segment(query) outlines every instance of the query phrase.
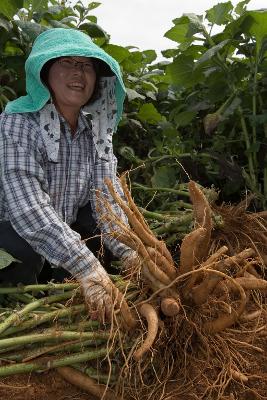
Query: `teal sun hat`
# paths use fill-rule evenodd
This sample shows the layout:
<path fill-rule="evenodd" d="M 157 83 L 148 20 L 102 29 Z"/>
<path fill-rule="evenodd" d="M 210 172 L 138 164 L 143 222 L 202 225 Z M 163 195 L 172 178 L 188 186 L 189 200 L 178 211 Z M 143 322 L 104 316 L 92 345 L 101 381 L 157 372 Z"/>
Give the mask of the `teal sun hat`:
<path fill-rule="evenodd" d="M 26 95 L 19 98 L 8 103 L 5 109 L 6 114 L 21 113 L 40 112 L 40 129 L 45 141 L 49 156 L 50 161 L 57 161 L 60 133 L 60 121 L 51 98 L 51 95 L 48 89 L 43 83 L 40 75 L 42 68 L 46 62 L 52 59 L 64 56 L 81 56 L 98 59 L 105 63 L 109 67 L 112 76 L 100 76 L 99 83 L 100 94 L 99 98 L 92 103 L 84 106 L 82 110 L 85 115 L 90 114 L 90 118 L 92 126 L 93 139 L 100 157 L 108 160 L 108 154 L 112 146 L 112 134 L 116 130 L 122 115 L 124 101 L 126 92 L 122 78 L 119 65 L 115 59 L 94 43 L 88 35 L 76 29 L 52 28 L 41 33 L 35 40 L 30 54 L 25 64 L 26 78 Z"/>
<path fill-rule="evenodd" d="M 35 40 L 30 54 L 25 64 L 26 78 L 26 96 L 22 96 L 15 100 L 8 103 L 5 109 L 6 113 L 15 113 L 32 112 L 40 110 L 46 104 L 50 97 L 50 93 L 46 86 L 41 82 L 40 73 L 42 68 L 46 62 L 54 58 L 65 56 L 80 56 L 97 58 L 105 62 L 110 68 L 116 77 L 115 91 L 117 107 L 117 121 L 121 117 L 125 93 L 125 88 L 122 79 L 119 65 L 115 59 L 109 55 L 92 41 L 90 37 L 84 33 L 75 29 L 55 28 L 51 28 L 41 33 Z"/>

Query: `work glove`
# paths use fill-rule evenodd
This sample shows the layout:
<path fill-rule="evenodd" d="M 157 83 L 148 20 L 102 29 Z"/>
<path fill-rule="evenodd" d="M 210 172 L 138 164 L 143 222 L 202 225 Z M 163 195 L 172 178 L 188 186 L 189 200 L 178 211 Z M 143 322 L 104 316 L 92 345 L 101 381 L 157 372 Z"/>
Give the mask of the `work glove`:
<path fill-rule="evenodd" d="M 129 250 L 126 254 L 121 257 L 122 265 L 122 271 L 125 277 L 129 278 L 133 278 L 138 276 L 140 272 L 141 266 L 141 262 L 140 257 L 139 257 L 137 252 L 133 250 Z"/>
<path fill-rule="evenodd" d="M 85 301 L 87 306 L 90 318 L 94 320 L 97 320 L 101 323 L 110 322 L 112 314 L 113 304 L 112 298 L 108 292 L 111 293 L 112 283 L 107 273 L 101 264 L 97 259 L 89 270 L 85 276 L 78 278 L 79 282 L 80 282 Z M 111 290 L 107 290 L 108 287 Z"/>

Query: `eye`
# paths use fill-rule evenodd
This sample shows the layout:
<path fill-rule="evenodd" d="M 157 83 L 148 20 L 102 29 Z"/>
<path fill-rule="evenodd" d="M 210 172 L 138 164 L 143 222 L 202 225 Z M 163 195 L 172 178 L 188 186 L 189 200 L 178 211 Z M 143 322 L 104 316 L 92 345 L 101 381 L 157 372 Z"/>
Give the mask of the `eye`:
<path fill-rule="evenodd" d="M 83 63 L 83 67 L 85 70 L 86 71 L 90 71 L 94 70 L 94 66 L 93 63 L 88 62 L 84 62 L 86 63 Z"/>
<path fill-rule="evenodd" d="M 74 66 L 75 62 L 75 61 L 65 58 L 67 59 L 61 59 L 60 62 L 63 67 L 70 67 L 70 68 Z"/>

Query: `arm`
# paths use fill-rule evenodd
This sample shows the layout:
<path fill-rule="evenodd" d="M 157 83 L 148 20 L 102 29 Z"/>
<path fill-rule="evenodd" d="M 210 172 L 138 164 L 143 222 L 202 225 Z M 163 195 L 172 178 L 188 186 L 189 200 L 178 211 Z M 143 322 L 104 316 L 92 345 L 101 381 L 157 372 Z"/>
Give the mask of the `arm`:
<path fill-rule="evenodd" d="M 111 286 L 111 282 L 107 273 L 93 254 L 80 239 L 80 235 L 75 232 L 65 223 L 59 217 L 51 204 L 48 190 L 48 186 L 42 166 L 42 157 L 35 138 L 38 134 L 27 118 L 20 115 L 15 115 L 1 118 L 0 133 L 0 143 L 1 183 L 4 194 L 10 222 L 19 235 L 29 243 L 35 251 L 42 255 L 50 262 L 67 270 L 78 279 L 81 285 L 90 316 L 102 321 L 106 318 L 111 319 L 112 300 L 106 289 Z"/>
<path fill-rule="evenodd" d="M 12 115 L 3 120 L 1 128 L 0 144 L 1 178 L 2 189 L 4 193 L 10 221 L 13 227 L 33 248 L 37 252 L 42 255 L 50 262 L 57 266 L 61 266 L 68 270 L 72 275 L 86 275 L 88 269 L 98 261 L 81 240 L 79 235 L 60 219 L 51 204 L 44 172 L 42 165 L 42 155 L 35 139 L 38 134 L 28 118 L 23 115 Z"/>

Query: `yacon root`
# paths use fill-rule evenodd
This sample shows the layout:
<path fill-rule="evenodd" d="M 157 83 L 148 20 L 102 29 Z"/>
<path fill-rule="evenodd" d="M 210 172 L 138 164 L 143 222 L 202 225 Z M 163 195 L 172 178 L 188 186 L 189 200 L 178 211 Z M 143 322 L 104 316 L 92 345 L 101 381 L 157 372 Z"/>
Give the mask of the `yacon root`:
<path fill-rule="evenodd" d="M 143 242 L 150 247 L 154 247 L 172 263 L 172 257 L 164 242 L 157 239 L 154 235 L 144 228 L 144 224 L 140 222 L 128 205 L 126 204 L 116 192 L 114 188 L 110 179 L 105 178 L 104 182 L 107 186 L 111 195 L 113 198 L 125 213 L 132 228 L 139 237 L 142 237 Z"/>
<path fill-rule="evenodd" d="M 133 356 L 136 361 L 138 361 L 142 358 L 145 353 L 149 351 L 153 344 L 156 338 L 158 330 L 158 316 L 155 309 L 154 308 L 151 304 L 145 303 L 140 308 L 140 314 L 147 320 L 148 328 L 147 326 L 148 331 L 147 336 L 145 340 L 139 349 L 134 352 Z"/>
<path fill-rule="evenodd" d="M 106 285 L 105 288 L 108 293 L 112 298 L 115 303 L 116 308 L 121 310 L 120 311 L 123 319 L 123 324 L 125 328 L 125 329 L 130 330 L 134 328 L 136 326 L 137 322 L 131 312 L 126 301 L 120 291 L 113 284 L 111 285 Z"/>
<path fill-rule="evenodd" d="M 210 270 L 208 274 L 199 285 L 193 288 L 192 295 L 194 302 L 198 305 L 205 303 L 216 287 L 219 282 L 223 279 L 223 275 L 216 273 L 216 271 L 224 272 L 226 273 L 229 268 L 234 267 L 242 262 L 248 258 L 254 255 L 254 249 L 246 249 L 236 255 L 217 262 L 212 269 L 214 269 L 214 273 Z"/>
<path fill-rule="evenodd" d="M 205 196 L 198 186 L 194 181 L 190 181 L 188 185 L 191 200 L 193 205 L 194 215 L 195 216 L 196 228 L 201 227 L 205 229 L 205 234 L 202 242 L 202 246 L 198 248 L 198 253 L 196 256 L 200 261 L 204 260 L 208 255 L 211 235 L 212 227 L 212 213 L 210 205 Z"/>
<path fill-rule="evenodd" d="M 58 367 L 57 371 L 64 379 L 70 383 L 91 394 L 100 399 L 102 399 L 104 394 L 105 394 L 104 400 L 123 400 L 122 398 L 118 398 L 113 391 L 102 384 L 99 384 L 93 379 L 81 372 L 71 367 Z"/>
<path fill-rule="evenodd" d="M 231 314 L 224 314 L 220 316 L 216 319 L 215 320 L 206 322 L 203 326 L 203 330 L 209 334 L 213 334 L 218 333 L 231 326 L 236 322 L 245 309 L 247 298 L 246 294 L 244 290 L 240 285 L 236 283 L 235 285 L 236 285 L 240 293 L 240 302 L 238 307 L 236 310 L 232 309 L 230 313 Z M 236 280 L 232 280 L 233 283 Z"/>
<path fill-rule="evenodd" d="M 178 315 L 180 311 L 180 306 L 177 300 L 173 298 L 168 297 L 161 299 L 161 309 L 164 315 L 167 316 L 172 317 Z"/>

